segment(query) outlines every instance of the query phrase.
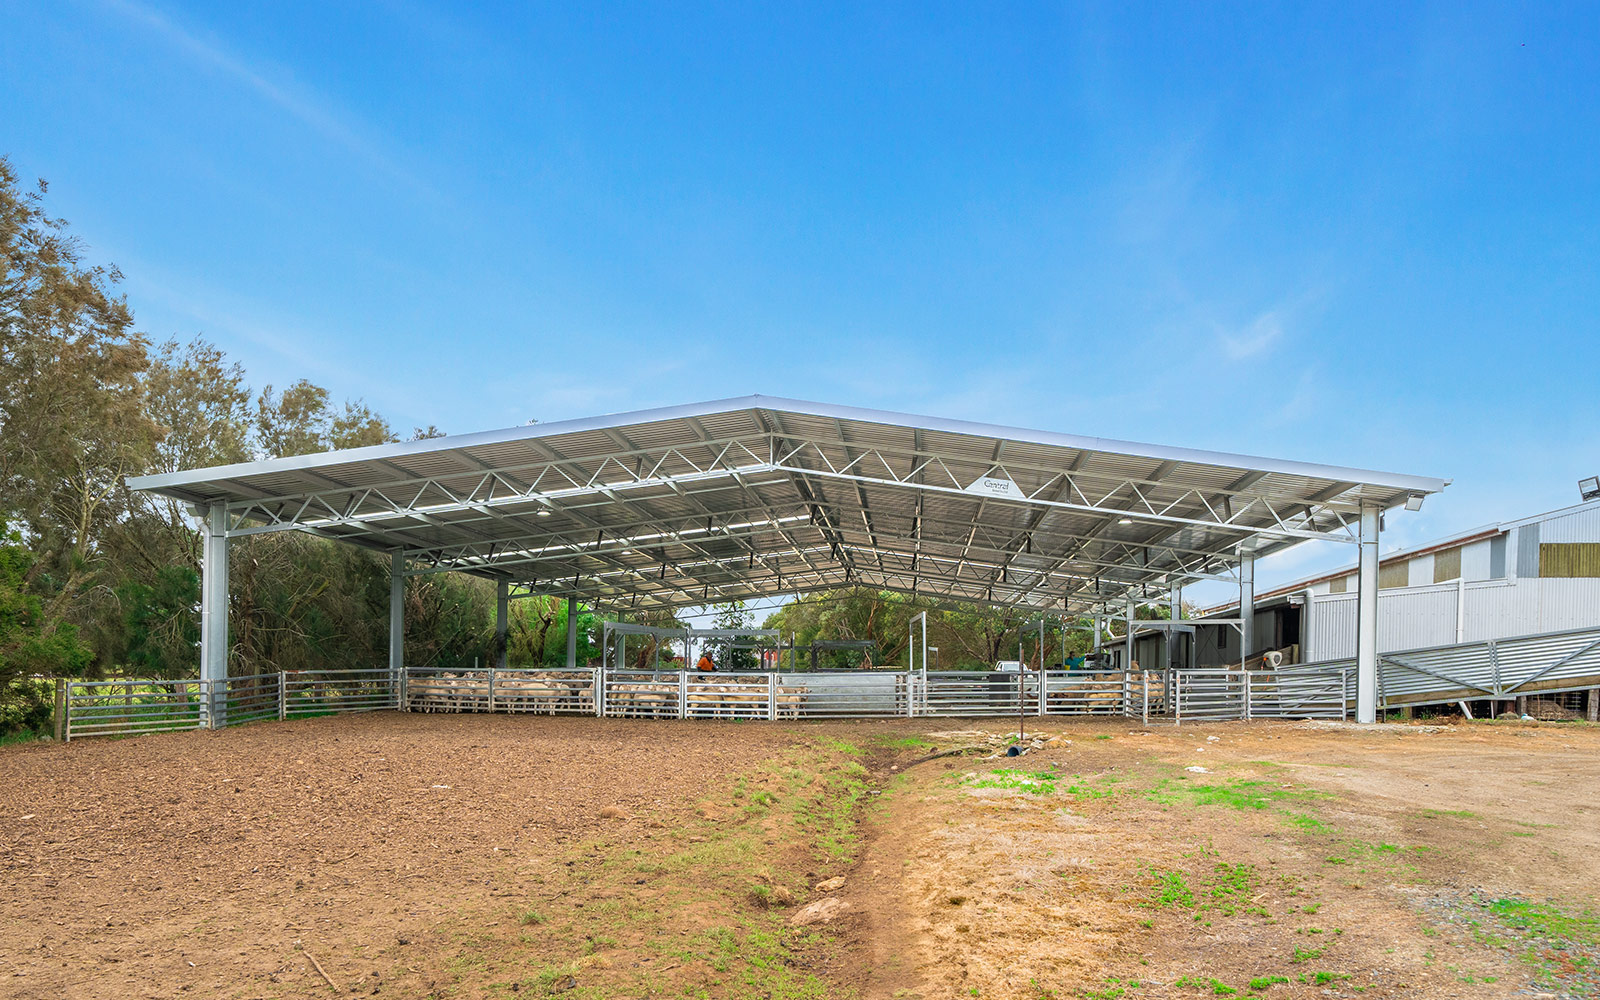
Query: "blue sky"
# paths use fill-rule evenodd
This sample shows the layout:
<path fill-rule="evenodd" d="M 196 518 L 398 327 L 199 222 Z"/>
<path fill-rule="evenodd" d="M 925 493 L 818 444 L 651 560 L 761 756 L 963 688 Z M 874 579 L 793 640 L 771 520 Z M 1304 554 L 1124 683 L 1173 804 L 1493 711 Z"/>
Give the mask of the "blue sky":
<path fill-rule="evenodd" d="M 375 406 L 401 428 L 430 423 L 454 432 L 757 392 L 1454 478 L 1420 514 L 1391 516 L 1386 547 L 1577 502 L 1576 480 L 1600 469 L 1600 4 L 993 5 L 661 5 L 233 4 L 25 1 L 8 5 L 0 48 L 0 148 L 24 176 L 50 179 L 50 202 L 100 258 L 120 265 L 139 324 L 154 337 L 206 335 L 245 363 L 255 386 L 305 377 Z M 1265 585 L 1349 556 L 1303 548 L 1261 567 Z"/>

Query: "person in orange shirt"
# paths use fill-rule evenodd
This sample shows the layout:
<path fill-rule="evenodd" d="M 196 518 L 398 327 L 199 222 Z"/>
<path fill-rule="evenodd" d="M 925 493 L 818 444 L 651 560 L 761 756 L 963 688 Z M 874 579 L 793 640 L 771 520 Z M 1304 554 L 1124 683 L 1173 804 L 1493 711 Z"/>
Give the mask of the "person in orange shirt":
<path fill-rule="evenodd" d="M 697 663 L 697 670 L 701 672 L 714 672 L 716 668 L 708 652 L 703 652 Z"/>

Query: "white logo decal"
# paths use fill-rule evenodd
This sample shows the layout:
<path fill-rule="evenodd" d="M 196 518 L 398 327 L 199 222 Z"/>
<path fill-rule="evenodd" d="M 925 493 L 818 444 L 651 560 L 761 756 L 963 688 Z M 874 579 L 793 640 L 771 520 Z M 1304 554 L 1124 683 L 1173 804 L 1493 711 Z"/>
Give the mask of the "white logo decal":
<path fill-rule="evenodd" d="M 998 498 L 1016 500 L 1027 500 L 1026 494 L 1016 483 L 1008 478 L 986 476 L 980 478 L 967 487 L 964 492 Z"/>

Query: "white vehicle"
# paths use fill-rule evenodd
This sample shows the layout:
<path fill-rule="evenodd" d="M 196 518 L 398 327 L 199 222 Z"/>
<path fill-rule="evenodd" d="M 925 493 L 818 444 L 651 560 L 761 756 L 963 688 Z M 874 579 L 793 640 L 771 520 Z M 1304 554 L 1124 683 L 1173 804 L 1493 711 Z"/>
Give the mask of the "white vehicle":
<path fill-rule="evenodd" d="M 1004 672 L 1019 672 L 1022 668 L 1021 661 L 1011 660 L 1005 661 L 998 661 L 994 668 L 995 671 Z"/>

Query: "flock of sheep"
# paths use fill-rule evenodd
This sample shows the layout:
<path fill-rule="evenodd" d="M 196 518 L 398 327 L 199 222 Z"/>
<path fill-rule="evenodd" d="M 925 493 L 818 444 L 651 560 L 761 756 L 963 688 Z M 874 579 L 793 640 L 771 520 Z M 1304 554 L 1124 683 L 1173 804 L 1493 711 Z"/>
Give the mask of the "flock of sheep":
<path fill-rule="evenodd" d="M 624 672 L 605 675 L 606 716 L 645 718 L 678 718 L 680 714 L 692 718 L 760 719 L 799 717 L 806 689 L 772 684 L 766 676 L 660 674 L 648 672 Z M 485 671 L 445 672 L 408 679 L 407 701 L 409 710 L 420 712 L 511 712 L 545 714 L 595 714 L 595 676 L 592 671 L 520 670 Z"/>

